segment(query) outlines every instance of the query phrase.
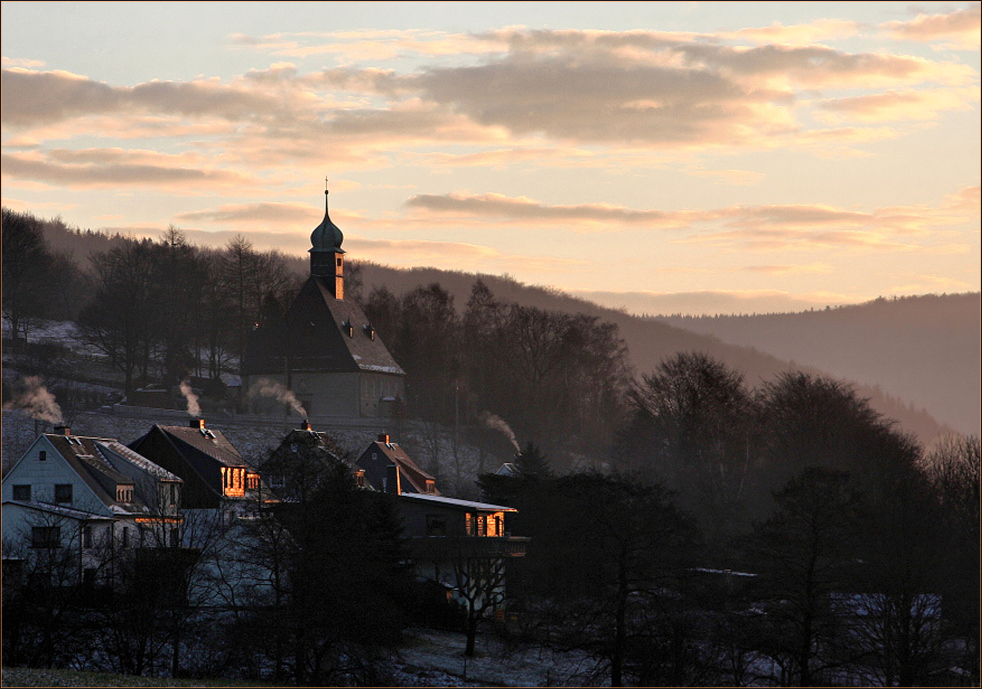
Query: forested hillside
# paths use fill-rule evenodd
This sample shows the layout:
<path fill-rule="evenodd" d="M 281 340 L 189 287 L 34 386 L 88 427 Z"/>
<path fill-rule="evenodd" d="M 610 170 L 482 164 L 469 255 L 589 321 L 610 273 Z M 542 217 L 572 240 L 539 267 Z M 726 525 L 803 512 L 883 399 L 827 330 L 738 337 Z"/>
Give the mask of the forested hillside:
<path fill-rule="evenodd" d="M 680 351 L 699 351 L 709 354 L 744 374 L 748 383 L 754 385 L 771 380 L 778 374 L 794 369 L 835 375 L 854 384 L 859 395 L 870 399 L 871 405 L 882 414 L 899 422 L 904 429 L 915 434 L 926 443 L 944 432 L 948 422 L 924 409 L 926 397 L 913 390 L 906 397 L 890 391 L 885 384 L 868 376 L 852 376 L 806 361 L 799 357 L 773 354 L 763 346 L 728 342 L 715 336 L 694 331 L 676 324 L 635 316 L 622 311 L 603 307 L 558 291 L 523 284 L 507 277 L 471 274 L 427 268 L 401 270 L 369 263 L 360 263 L 361 292 L 366 294 L 374 287 L 384 286 L 396 294 L 404 294 L 419 286 L 438 283 L 453 296 L 455 305 L 462 309 L 478 276 L 499 300 L 568 313 L 579 313 L 597 317 L 616 325 L 627 346 L 629 360 L 636 374 L 652 372 L 661 361 Z M 978 368 L 977 328 L 974 364 Z M 978 375 L 974 380 L 977 391 Z"/>
<path fill-rule="evenodd" d="M 980 429 L 980 326 L 982 299 L 979 292 L 961 294 L 933 295 L 877 300 L 858 305 L 810 312 L 743 316 L 695 317 L 674 316 L 657 320 L 694 332 L 714 336 L 730 344 L 749 347 L 867 385 L 877 385 L 890 394 L 906 400 L 915 400 L 937 418 L 963 433 L 978 433 Z"/>
<path fill-rule="evenodd" d="M 448 294 L 457 313 L 462 314 L 478 276 L 499 302 L 591 317 L 615 325 L 627 348 L 627 361 L 636 376 L 653 371 L 661 361 L 680 351 L 702 351 L 743 374 L 751 386 L 774 379 L 777 374 L 793 369 L 827 374 L 855 384 L 858 393 L 880 412 L 927 443 L 949 428 L 970 432 L 978 430 L 979 392 L 979 294 L 922 298 L 919 318 L 867 318 L 866 311 L 844 310 L 750 317 L 652 319 L 601 306 L 552 289 L 525 285 L 505 276 L 479 275 L 428 268 L 401 270 L 354 259 L 348 266 L 354 269 L 348 289 L 351 297 L 365 301 L 374 289 L 383 287 L 399 298 L 418 288 L 436 283 Z M 133 243 L 132 239 L 70 228 L 58 219 L 39 220 L 50 248 L 65 261 L 75 262 L 82 292 L 92 289 L 85 280 L 92 270 L 92 257 Z M 248 295 L 249 305 L 238 303 L 235 317 L 244 323 L 265 317 L 259 293 Z M 307 276 L 307 257 L 276 256 L 279 263 L 298 278 Z M 78 299 L 57 311 L 61 318 L 82 307 Z M 274 278 L 279 295 L 283 275 Z M 894 306 L 898 302 L 882 302 L 877 309 Z M 915 303 L 910 300 L 900 300 L 900 307 Z M 218 256 L 221 252 L 206 250 L 205 255 Z M 233 270 L 226 259 L 226 272 Z"/>

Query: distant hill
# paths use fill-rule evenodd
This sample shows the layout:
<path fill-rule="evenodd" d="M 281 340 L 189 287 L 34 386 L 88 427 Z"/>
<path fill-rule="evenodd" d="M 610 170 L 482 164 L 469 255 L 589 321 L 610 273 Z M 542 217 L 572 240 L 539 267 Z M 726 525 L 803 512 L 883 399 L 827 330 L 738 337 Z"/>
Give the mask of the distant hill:
<path fill-rule="evenodd" d="M 418 286 L 437 282 L 453 295 L 458 310 L 464 308 L 475 280 L 480 277 L 500 300 L 565 312 L 588 314 L 616 324 L 629 349 L 631 360 L 638 374 L 649 373 L 664 359 L 680 351 L 703 351 L 744 374 L 748 383 L 752 386 L 772 379 L 779 373 L 794 369 L 832 376 L 853 384 L 859 395 L 870 399 L 871 405 L 884 416 L 898 421 L 904 429 L 915 434 L 925 443 L 954 428 L 951 422 L 940 422 L 923 408 L 927 404 L 916 394 L 901 397 L 873 376 L 849 376 L 832 369 L 812 364 L 797 356 L 781 357 L 766 350 L 764 346 L 725 342 L 722 338 L 699 332 L 657 319 L 634 316 L 623 311 L 603 307 L 555 290 L 525 285 L 510 278 L 425 268 L 402 270 L 364 262 L 359 264 L 366 296 L 374 286 L 383 285 L 398 296 Z M 975 387 L 978 391 L 978 331 L 976 326 Z"/>
<path fill-rule="evenodd" d="M 877 385 L 891 395 L 916 402 L 958 432 L 980 433 L 980 312 L 982 308 L 982 294 L 971 293 L 878 299 L 864 304 L 808 312 L 743 316 L 697 317 L 662 317 L 658 322 L 717 337 L 727 343 L 749 347 L 867 385 Z"/>

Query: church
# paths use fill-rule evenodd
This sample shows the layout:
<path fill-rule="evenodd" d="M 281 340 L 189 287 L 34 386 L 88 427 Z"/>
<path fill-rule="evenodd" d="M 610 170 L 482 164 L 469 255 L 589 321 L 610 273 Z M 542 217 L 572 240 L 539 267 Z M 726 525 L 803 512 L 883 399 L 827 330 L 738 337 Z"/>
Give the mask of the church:
<path fill-rule="evenodd" d="M 311 234 L 310 276 L 280 323 L 253 331 L 242 366 L 243 390 L 248 391 L 261 381 L 273 381 L 293 393 L 309 418 L 338 417 L 388 417 L 404 393 L 405 373 L 392 356 L 359 306 L 344 299 L 345 251 L 341 248 L 343 233 L 329 218 L 328 191 L 325 191 L 325 216 Z M 248 396 L 249 412 L 281 416 L 284 412 L 283 402 L 271 397 Z"/>

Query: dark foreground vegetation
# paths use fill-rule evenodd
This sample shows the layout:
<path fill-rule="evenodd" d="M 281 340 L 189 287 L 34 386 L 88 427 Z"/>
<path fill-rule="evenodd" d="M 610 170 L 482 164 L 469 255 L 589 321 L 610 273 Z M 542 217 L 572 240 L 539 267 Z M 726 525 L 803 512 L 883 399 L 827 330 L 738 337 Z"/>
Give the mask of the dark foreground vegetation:
<path fill-rule="evenodd" d="M 355 278 L 349 288 L 409 376 L 399 416 L 436 427 L 491 434 L 502 417 L 522 444 L 512 475 L 481 474 L 482 498 L 519 509 L 506 529 L 532 539 L 527 556 L 510 563 L 506 619 L 482 621 L 482 628 L 516 645 L 573 651 L 587 659 L 575 683 L 625 685 L 979 685 L 979 439 L 953 437 L 927 451 L 843 384 L 820 376 L 790 371 L 751 388 L 741 374 L 706 354 L 683 351 L 635 379 L 616 328 L 595 317 L 571 315 L 500 301 L 479 281 L 462 312 L 438 283 L 397 296 L 381 287 L 361 295 Z M 383 661 L 397 650 L 410 623 L 464 630 L 464 617 L 412 578 L 399 525 L 384 497 L 357 490 L 343 466 L 326 469 L 307 499 L 240 528 L 237 555 L 182 568 L 178 590 L 148 584 L 145 569 L 120 573 L 126 585 L 111 593 L 67 585 L 70 562 L 42 561 L 44 586 L 3 587 L 3 659 L 9 665 L 95 669 L 149 676 L 222 677 L 301 685 L 397 683 Z M 169 387 L 191 376 L 210 382 L 220 398 L 222 373 L 235 370 L 250 327 L 276 324 L 298 283 L 281 255 L 255 253 L 245 240 L 235 240 L 221 253 L 196 249 L 174 230 L 159 242 L 129 241 L 92 257 L 89 272 L 47 249 L 36 218 L 4 211 L 3 307 L 16 349 L 39 318 L 76 318 L 85 343 L 102 353 L 117 371 L 126 392 L 155 381 Z M 253 571 L 273 572 L 244 597 L 225 583 Z M 220 603 L 192 604 L 196 587 L 228 594 Z M 204 553 L 216 527 L 195 524 Z M 40 275 L 75 284 L 51 291 Z M 36 357 L 34 367 L 55 367 L 58 357 Z"/>

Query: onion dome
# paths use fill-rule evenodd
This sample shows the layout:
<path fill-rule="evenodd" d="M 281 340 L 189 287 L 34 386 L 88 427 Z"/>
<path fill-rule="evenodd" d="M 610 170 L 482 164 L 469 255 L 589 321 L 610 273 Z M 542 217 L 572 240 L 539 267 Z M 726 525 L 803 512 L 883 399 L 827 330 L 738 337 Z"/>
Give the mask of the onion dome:
<path fill-rule="evenodd" d="M 313 231 L 311 235 L 312 251 L 317 252 L 327 251 L 328 252 L 341 252 L 341 244 L 343 240 L 343 235 L 340 229 L 333 223 L 329 217 L 328 206 L 328 191 L 325 189 L 325 215 L 322 221 Z"/>

